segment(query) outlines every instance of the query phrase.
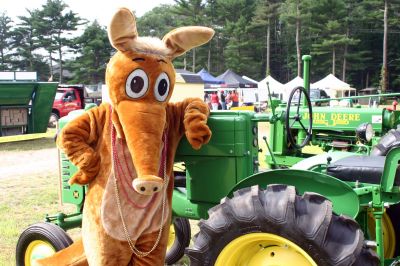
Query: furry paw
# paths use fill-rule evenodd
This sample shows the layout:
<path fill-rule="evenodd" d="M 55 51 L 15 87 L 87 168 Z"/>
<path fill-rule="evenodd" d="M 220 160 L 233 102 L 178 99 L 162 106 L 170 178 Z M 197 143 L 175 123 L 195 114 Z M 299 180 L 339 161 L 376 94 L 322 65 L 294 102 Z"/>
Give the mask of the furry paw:
<path fill-rule="evenodd" d="M 88 184 L 93 178 L 89 178 L 84 172 L 80 170 L 72 176 L 69 180 L 68 183 L 71 185 L 75 184 L 84 185 Z"/>
<path fill-rule="evenodd" d="M 194 125 L 190 131 L 186 131 L 186 135 L 189 142 L 192 146 L 193 148 L 197 150 L 201 148 L 201 146 L 208 143 L 211 137 L 211 131 L 207 125 L 204 125 L 200 124 L 198 125 Z"/>
<path fill-rule="evenodd" d="M 202 145 L 208 143 L 211 137 L 212 133 L 207 124 L 207 120 L 209 113 L 208 107 L 205 103 L 200 100 L 196 100 L 189 104 L 185 111 L 184 123 L 185 129 L 185 134 L 189 142 L 194 149 L 200 149 Z"/>
<path fill-rule="evenodd" d="M 83 185 L 87 184 L 94 179 L 97 175 L 99 171 L 101 165 L 99 156 L 96 155 L 91 157 L 87 156 L 86 158 L 91 158 L 89 159 L 91 160 L 87 159 L 85 161 L 81 160 L 80 163 L 76 164 L 79 168 L 78 172 L 73 175 L 68 182 L 70 185 L 75 184 Z M 85 158 L 83 155 L 82 158 Z"/>

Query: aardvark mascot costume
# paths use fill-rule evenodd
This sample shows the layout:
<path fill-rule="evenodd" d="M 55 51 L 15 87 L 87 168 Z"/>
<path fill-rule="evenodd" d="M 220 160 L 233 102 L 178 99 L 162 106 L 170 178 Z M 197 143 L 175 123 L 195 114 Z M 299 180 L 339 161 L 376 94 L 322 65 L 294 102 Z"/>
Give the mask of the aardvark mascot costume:
<path fill-rule="evenodd" d="M 168 103 L 174 88 L 175 72 L 171 60 L 192 48 L 208 42 L 215 33 L 211 28 L 193 26 L 178 28 L 168 33 L 162 41 L 156 38 L 139 37 L 137 32 L 135 18 L 129 9 L 121 8 L 114 16 L 109 28 L 109 39 L 113 46 L 118 50 L 108 64 L 106 72 L 106 82 L 109 89 L 110 103 L 91 109 L 83 115 L 69 123 L 62 131 L 58 140 L 58 144 L 72 162 L 79 167 L 79 171 L 71 178 L 70 183 L 89 184 L 83 211 L 82 230 L 82 239 L 51 257 L 38 262 L 43 265 L 91 265 L 95 266 L 108 265 L 114 266 L 135 265 L 164 265 L 171 215 L 171 201 L 173 189 L 173 165 L 176 148 L 184 133 L 194 149 L 198 149 L 210 140 L 211 132 L 206 124 L 209 113 L 208 107 L 201 99 L 191 98 L 175 104 Z"/>

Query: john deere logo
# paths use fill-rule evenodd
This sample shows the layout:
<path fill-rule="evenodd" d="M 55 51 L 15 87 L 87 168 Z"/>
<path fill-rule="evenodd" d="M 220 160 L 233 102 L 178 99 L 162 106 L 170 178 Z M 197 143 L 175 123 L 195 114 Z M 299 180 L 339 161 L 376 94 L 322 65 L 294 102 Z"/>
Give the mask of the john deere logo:
<path fill-rule="evenodd" d="M 73 193 L 73 197 L 76 199 L 80 198 L 79 197 L 79 192 L 78 191 L 74 191 Z"/>
<path fill-rule="evenodd" d="M 313 113 L 313 124 L 316 125 L 323 125 L 329 127 L 331 127 L 339 125 L 349 125 L 349 123 L 354 121 L 358 122 L 362 120 L 361 119 L 360 114 L 356 114 L 336 113 Z M 308 112 L 303 114 L 303 119 L 307 120 L 308 118 L 309 120 L 309 114 Z"/>

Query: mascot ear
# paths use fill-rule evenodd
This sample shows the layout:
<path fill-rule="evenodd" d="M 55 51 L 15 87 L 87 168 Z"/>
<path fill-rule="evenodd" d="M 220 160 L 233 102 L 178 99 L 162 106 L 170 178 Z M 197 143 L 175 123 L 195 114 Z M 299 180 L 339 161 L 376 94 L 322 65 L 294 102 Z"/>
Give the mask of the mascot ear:
<path fill-rule="evenodd" d="M 171 31 L 164 36 L 163 40 L 167 46 L 171 51 L 170 57 L 173 59 L 183 54 L 187 51 L 195 47 L 199 46 L 208 42 L 212 38 L 214 34 L 214 30 L 210 28 L 206 27 L 196 26 L 190 26 L 186 27 L 181 27 Z"/>
<path fill-rule="evenodd" d="M 135 40 L 138 36 L 136 25 L 136 21 L 134 16 L 130 10 L 126 8 L 120 8 L 114 15 L 109 26 L 108 31 L 109 40 L 113 47 L 120 51 L 125 51 L 130 50 L 130 47 L 132 47 Z"/>

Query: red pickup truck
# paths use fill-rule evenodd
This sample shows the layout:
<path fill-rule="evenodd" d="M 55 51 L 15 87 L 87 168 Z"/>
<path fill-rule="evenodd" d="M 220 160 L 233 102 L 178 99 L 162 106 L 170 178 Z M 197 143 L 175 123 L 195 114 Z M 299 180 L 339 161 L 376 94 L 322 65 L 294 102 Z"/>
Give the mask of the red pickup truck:
<path fill-rule="evenodd" d="M 52 112 L 49 121 L 49 127 L 55 127 L 56 124 L 59 118 L 66 116 L 70 112 L 74 110 L 83 109 L 87 103 L 94 103 L 98 105 L 101 103 L 101 86 L 87 86 L 78 84 L 80 85 L 59 85 L 57 89 L 56 95 L 54 100 L 52 108 Z"/>

